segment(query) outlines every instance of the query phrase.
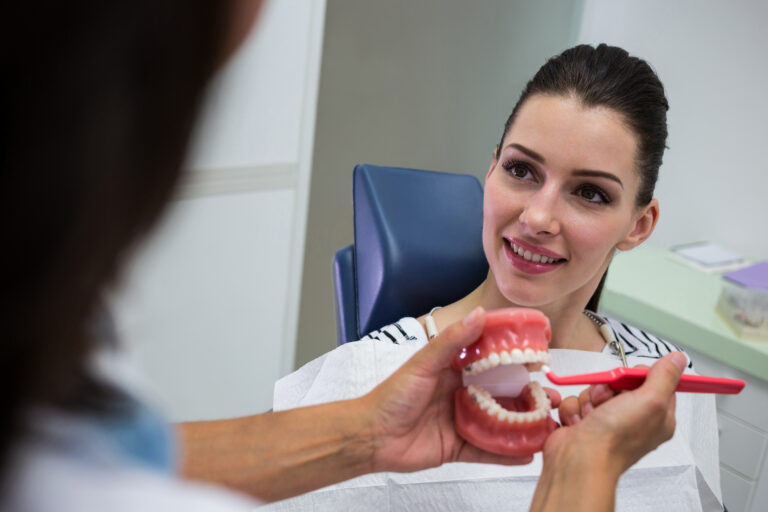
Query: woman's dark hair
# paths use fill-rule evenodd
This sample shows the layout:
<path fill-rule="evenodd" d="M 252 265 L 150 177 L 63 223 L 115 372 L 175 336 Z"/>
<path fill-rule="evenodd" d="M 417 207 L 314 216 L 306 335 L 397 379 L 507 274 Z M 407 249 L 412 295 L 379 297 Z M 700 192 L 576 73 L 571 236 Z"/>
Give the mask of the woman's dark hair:
<path fill-rule="evenodd" d="M 41 404 L 73 412 L 108 414 L 119 393 L 88 375 L 88 357 L 98 342 L 90 329 L 106 287 L 113 283 L 123 262 L 140 237 L 151 227 L 171 197 L 204 88 L 221 56 L 230 3 L 211 0 L 113 0 L 105 2 L 15 2 L 4 11 L 1 51 L 2 77 L 0 84 L 0 223 L 4 246 L 0 254 L 0 325 L 3 331 L 0 353 L 0 410 L 0 470 L 6 471 L 13 441 L 25 433 L 24 413 L 31 404 Z"/>
<path fill-rule="evenodd" d="M 580 44 L 548 60 L 527 84 L 506 122 L 497 151 L 497 156 L 521 106 L 532 95 L 542 95 L 575 97 L 586 107 L 607 107 L 620 114 L 636 136 L 637 144 L 636 166 L 640 176 L 640 186 L 635 201 L 638 207 L 647 205 L 652 199 L 666 145 L 667 131 L 666 114 L 669 108 L 662 84 L 655 72 L 644 60 L 631 56 L 622 48 L 601 44 L 596 47 Z M 591 310 L 596 311 L 607 272 L 603 277 L 586 307 Z"/>

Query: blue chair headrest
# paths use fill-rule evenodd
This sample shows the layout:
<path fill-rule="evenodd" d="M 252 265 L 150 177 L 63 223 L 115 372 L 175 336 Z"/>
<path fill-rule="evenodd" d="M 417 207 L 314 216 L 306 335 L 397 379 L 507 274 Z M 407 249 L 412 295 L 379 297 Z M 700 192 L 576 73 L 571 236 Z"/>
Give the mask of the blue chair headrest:
<path fill-rule="evenodd" d="M 356 284 L 358 329 L 361 335 L 406 316 L 420 316 L 432 307 L 448 304 L 464 296 L 481 283 L 487 274 L 488 268 L 482 246 L 482 188 L 475 176 L 386 167 L 363 164 L 355 167 L 354 180 L 355 280 Z"/>

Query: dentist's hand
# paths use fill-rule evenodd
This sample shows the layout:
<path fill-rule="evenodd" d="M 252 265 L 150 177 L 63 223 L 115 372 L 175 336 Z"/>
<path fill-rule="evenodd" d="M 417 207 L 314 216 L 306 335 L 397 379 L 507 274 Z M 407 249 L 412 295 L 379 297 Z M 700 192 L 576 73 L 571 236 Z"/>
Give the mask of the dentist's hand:
<path fill-rule="evenodd" d="M 187 423 L 181 426 L 185 447 L 184 473 L 187 477 L 224 485 L 267 501 L 280 500 L 372 472 L 391 471 L 407 472 L 433 467 L 452 461 L 522 464 L 530 462 L 531 458 L 506 457 L 485 452 L 465 442 L 456 432 L 454 426 L 454 394 L 461 384 L 461 376 L 451 368 L 451 360 L 458 351 L 478 339 L 485 322 L 485 312 L 480 308 L 465 320 L 450 327 L 415 354 L 392 375 L 366 395 L 358 398 L 239 418 Z M 554 407 L 559 403 L 559 395 L 553 392 L 549 393 Z"/>
<path fill-rule="evenodd" d="M 478 307 L 463 321 L 452 325 L 418 352 L 389 378 L 363 398 L 368 404 L 368 409 L 371 413 L 374 444 L 373 471 L 412 471 L 438 466 L 444 463 L 454 461 L 491 463 L 511 465 L 530 463 L 533 457 L 509 457 L 486 452 L 468 443 L 456 433 L 454 426 L 454 394 L 461 385 L 461 375 L 451 368 L 451 360 L 460 349 L 474 342 L 481 334 L 485 321 L 485 311 Z M 559 395 L 551 393 L 554 408 L 559 404 Z"/>
<path fill-rule="evenodd" d="M 644 384 L 635 390 L 616 393 L 605 386 L 592 386 L 578 397 L 569 397 L 561 401 L 559 412 L 563 426 L 549 436 L 543 450 L 543 469 L 530 511 L 568 510 L 579 511 L 604 511 L 613 510 L 616 486 L 620 475 L 646 454 L 673 436 L 675 425 L 675 389 L 688 361 L 682 353 L 674 352 L 662 358 L 652 366 Z"/>
<path fill-rule="evenodd" d="M 604 438 L 611 443 L 608 447 L 616 460 L 621 462 L 622 473 L 643 456 L 671 437 L 675 428 L 675 389 L 687 363 L 686 357 L 681 352 L 674 352 L 657 361 L 651 369 L 644 385 L 631 392 L 617 392 L 605 385 L 590 386 L 577 397 L 568 397 L 561 402 L 558 412 L 562 426 L 573 426 L 588 422 L 574 432 L 564 429 L 553 440 L 548 440 L 548 444 L 556 444 L 569 434 L 578 434 L 582 437 Z"/>

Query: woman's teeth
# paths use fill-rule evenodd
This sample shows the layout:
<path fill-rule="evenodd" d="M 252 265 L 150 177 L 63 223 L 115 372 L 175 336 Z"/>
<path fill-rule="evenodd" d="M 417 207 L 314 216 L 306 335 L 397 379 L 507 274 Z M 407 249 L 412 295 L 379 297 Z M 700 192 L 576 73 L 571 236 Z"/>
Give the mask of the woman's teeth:
<path fill-rule="evenodd" d="M 511 242 L 510 241 L 510 245 L 513 251 L 514 252 L 528 261 L 536 263 L 543 263 L 548 264 L 556 262 L 561 260 L 555 259 L 542 255 L 531 252 L 522 248 Z"/>

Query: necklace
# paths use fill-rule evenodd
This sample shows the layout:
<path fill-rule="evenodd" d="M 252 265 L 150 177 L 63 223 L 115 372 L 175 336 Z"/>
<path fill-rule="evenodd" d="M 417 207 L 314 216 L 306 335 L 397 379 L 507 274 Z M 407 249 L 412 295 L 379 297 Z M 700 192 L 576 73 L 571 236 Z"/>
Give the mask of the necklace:
<path fill-rule="evenodd" d="M 593 312 L 586 309 L 582 311 L 584 315 L 597 325 L 599 331 L 604 340 L 609 344 L 615 355 L 619 356 L 624 367 L 628 366 L 625 352 L 622 344 L 616 338 L 611 328 L 605 319 Z M 438 330 L 432 314 L 442 307 L 438 306 L 431 309 L 425 319 L 425 323 L 428 339 L 434 339 L 438 334 Z"/>

